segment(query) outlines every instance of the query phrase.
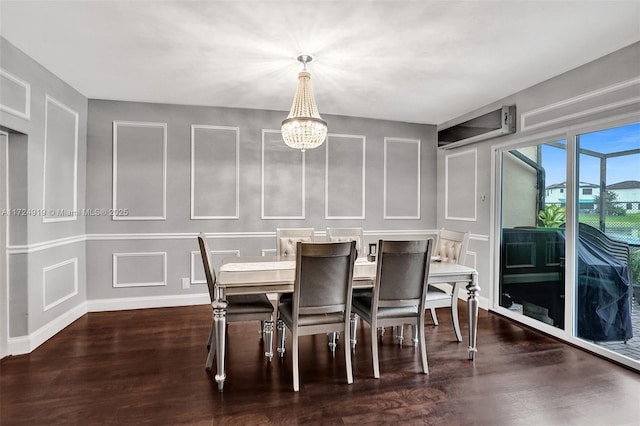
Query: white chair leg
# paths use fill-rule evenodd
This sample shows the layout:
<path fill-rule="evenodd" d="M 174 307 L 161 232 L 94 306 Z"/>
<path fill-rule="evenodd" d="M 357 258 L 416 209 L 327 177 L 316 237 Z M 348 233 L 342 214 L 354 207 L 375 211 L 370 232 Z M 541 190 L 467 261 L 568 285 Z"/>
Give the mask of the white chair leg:
<path fill-rule="evenodd" d="M 399 346 L 402 346 L 403 340 L 403 325 L 400 325 L 396 326 L 396 333 L 397 341 Z"/>
<path fill-rule="evenodd" d="M 462 342 L 462 338 L 460 328 L 458 313 L 457 298 L 456 300 L 452 300 L 451 311 L 452 320 L 455 334 L 456 338 L 458 342 Z"/>
<path fill-rule="evenodd" d="M 329 341 L 328 345 L 331 352 L 332 352 L 333 356 L 335 356 L 335 354 L 337 343 L 336 344 L 337 336 L 337 332 L 330 332 L 329 335 Z"/>
<path fill-rule="evenodd" d="M 414 347 L 417 347 L 419 342 L 418 339 L 418 327 L 416 327 L 416 325 L 411 324 L 412 334 L 412 343 Z"/>
<path fill-rule="evenodd" d="M 436 310 L 435 308 L 430 308 L 431 317 L 433 322 L 435 326 L 437 326 L 439 325 L 437 317 Z"/>
<path fill-rule="evenodd" d="M 345 338 L 345 342 L 344 346 L 345 354 L 345 362 L 347 378 L 347 383 L 352 385 L 353 381 L 352 363 L 351 356 L 351 349 L 347 343 L 351 339 L 349 327 L 345 327 L 345 332 L 344 330 Z"/>
<path fill-rule="evenodd" d="M 273 321 L 272 319 L 269 321 L 264 321 L 264 327 L 263 327 L 265 339 L 263 340 L 265 347 L 265 355 L 270 362 L 273 357 Z"/>
<path fill-rule="evenodd" d="M 278 346 L 277 351 L 279 355 L 280 359 L 284 357 L 285 349 L 285 336 L 286 338 L 285 326 L 284 322 L 280 319 L 278 319 L 277 322 L 277 336 Z"/>
<path fill-rule="evenodd" d="M 420 352 L 422 366 L 424 374 L 429 374 L 428 367 L 426 348 L 425 336 L 424 321 L 424 317 L 422 316 L 417 320 L 419 321 L 418 328 L 418 336 Z"/>
<path fill-rule="evenodd" d="M 355 313 L 353 312 L 351 313 L 350 324 L 350 340 L 351 350 L 355 350 L 357 342 L 356 336 L 358 320 L 359 316 Z"/>
<path fill-rule="evenodd" d="M 294 331 L 292 334 L 292 352 L 293 352 L 292 356 L 293 362 L 292 360 L 293 378 L 293 388 L 295 392 L 299 392 L 299 358 L 298 337 L 297 332 Z"/>
<path fill-rule="evenodd" d="M 380 379 L 379 365 L 378 352 L 377 327 L 372 324 L 371 331 L 371 345 L 373 368 L 374 374 L 374 378 Z"/>

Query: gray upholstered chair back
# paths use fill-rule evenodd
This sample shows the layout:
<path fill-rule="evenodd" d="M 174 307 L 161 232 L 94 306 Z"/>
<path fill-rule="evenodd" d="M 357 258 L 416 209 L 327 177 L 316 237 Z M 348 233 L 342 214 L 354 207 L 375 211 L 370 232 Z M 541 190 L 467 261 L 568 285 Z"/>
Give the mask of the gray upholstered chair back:
<path fill-rule="evenodd" d="M 350 306 L 354 263 L 355 259 L 355 241 L 350 242 L 330 243 L 309 243 L 297 242 L 296 273 L 294 288 L 294 307 L 293 312 L 294 316 L 309 314 L 321 314 L 345 311 L 346 306 Z"/>
<path fill-rule="evenodd" d="M 215 291 L 216 275 L 214 270 L 211 264 L 210 252 L 205 233 L 200 233 L 198 236 L 198 240 L 202 259 L 203 263 L 204 271 L 210 295 L 210 300 L 213 302 L 215 299 Z"/>
<path fill-rule="evenodd" d="M 421 305 L 426 291 L 432 246 L 432 239 L 427 240 L 405 241 L 379 241 L 378 248 L 379 258 L 377 268 L 377 274 L 374 289 L 374 300 L 378 299 L 378 307 Z"/>
<path fill-rule="evenodd" d="M 314 228 L 276 228 L 276 252 L 278 256 L 296 256 L 296 245 L 298 241 L 309 242 L 314 242 Z"/>
<path fill-rule="evenodd" d="M 467 250 L 470 234 L 469 232 L 463 232 L 441 229 L 438 233 L 437 241 L 432 255 L 439 257 L 442 262 L 460 264 L 464 264 L 466 258 Z"/>
<path fill-rule="evenodd" d="M 328 227 L 326 230 L 326 235 L 327 241 L 332 242 L 337 242 L 356 241 L 356 249 L 359 256 L 365 254 L 362 249 L 363 247 L 363 228 L 359 227 L 349 228 L 332 228 Z"/>

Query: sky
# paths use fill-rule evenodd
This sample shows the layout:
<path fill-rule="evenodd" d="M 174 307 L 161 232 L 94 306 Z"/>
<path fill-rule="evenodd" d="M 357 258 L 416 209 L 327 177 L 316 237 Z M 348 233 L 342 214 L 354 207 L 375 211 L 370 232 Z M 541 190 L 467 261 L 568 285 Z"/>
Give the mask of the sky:
<path fill-rule="evenodd" d="M 640 123 L 579 135 L 580 148 L 607 154 L 617 152 L 635 149 L 640 149 Z M 640 153 L 626 156 L 607 159 L 607 174 L 606 185 L 628 180 L 635 180 L 640 181 Z M 546 171 L 546 186 L 566 181 L 566 150 L 543 145 L 542 150 L 542 164 Z M 580 175 L 580 182 L 599 184 L 600 160 L 594 157 L 582 154 L 579 161 Z"/>

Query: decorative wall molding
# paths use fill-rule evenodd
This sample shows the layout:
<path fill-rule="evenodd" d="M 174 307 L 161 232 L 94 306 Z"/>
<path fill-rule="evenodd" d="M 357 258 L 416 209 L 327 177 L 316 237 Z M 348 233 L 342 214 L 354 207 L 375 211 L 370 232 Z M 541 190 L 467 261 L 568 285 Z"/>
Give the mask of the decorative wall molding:
<path fill-rule="evenodd" d="M 206 279 L 195 279 L 197 274 L 197 270 L 203 271 L 203 265 L 201 256 L 199 251 L 190 251 L 190 284 L 207 284 Z M 227 257 L 232 256 L 240 256 L 240 250 L 211 250 L 209 253 L 212 255 L 227 255 Z M 199 258 L 199 262 L 196 262 L 196 258 Z"/>
<path fill-rule="evenodd" d="M 329 134 L 325 143 L 326 146 L 325 151 L 325 219 L 365 219 L 366 197 L 366 137 L 362 135 Z M 356 178 L 360 177 L 361 197 L 350 197 L 355 201 L 360 198 L 360 214 L 356 215 L 331 215 L 329 206 L 331 201 L 330 178 L 330 154 L 332 143 L 338 143 L 339 138 L 352 139 L 361 140 L 361 169 L 354 168 L 354 164 L 350 162 L 346 172 L 355 171 L 353 180 L 347 184 L 353 187 L 357 187 L 358 182 Z M 343 178 L 340 185 L 340 192 L 344 194 L 344 187 L 345 183 Z M 349 146 L 353 147 L 357 146 L 355 142 L 349 142 Z"/>
<path fill-rule="evenodd" d="M 68 237 L 25 245 L 7 245 L 7 254 L 13 255 L 20 254 L 28 254 L 63 246 L 86 241 L 87 239 L 86 235 L 77 235 Z"/>
<path fill-rule="evenodd" d="M 475 222 L 477 219 L 477 174 L 478 170 L 477 163 L 477 148 L 469 150 L 445 155 L 445 188 L 444 199 L 445 220 L 449 220 L 470 221 Z M 473 182 L 461 181 L 462 177 L 457 175 L 450 174 L 450 170 L 460 170 L 460 167 L 449 167 L 450 161 L 454 161 L 458 158 L 464 157 L 472 155 L 473 171 Z M 451 201 L 454 200 L 468 200 L 471 204 L 472 214 L 467 216 L 459 214 L 460 206 L 450 206 Z M 462 169 L 469 171 L 468 167 Z"/>
<path fill-rule="evenodd" d="M 0 102 L 0 111 L 4 111 L 11 114 L 30 121 L 31 99 L 31 88 L 29 83 L 0 68 L 0 79 L 6 79 L 9 83 L 14 84 L 24 89 L 24 110 L 19 110 Z M 6 102 L 6 96 L 3 96 L 4 99 L 0 99 L 0 101 L 5 100 Z"/>
<path fill-rule="evenodd" d="M 538 128 L 566 122 L 572 120 L 612 110 L 640 102 L 640 77 L 618 83 L 538 108 L 522 113 L 520 131 L 530 131 Z"/>
<path fill-rule="evenodd" d="M 181 233 L 125 233 L 91 234 L 79 235 L 25 245 L 13 245 L 7 247 L 7 255 L 28 254 L 77 243 L 90 241 L 155 240 L 179 240 L 194 239 L 200 234 L 196 232 L 183 232 Z M 206 233 L 207 239 L 254 239 L 258 238 L 275 239 L 275 231 L 263 232 L 226 232 Z M 362 235 L 375 236 L 395 235 L 399 236 L 422 235 L 432 235 L 437 233 L 437 229 L 412 229 L 407 230 L 364 230 Z M 470 234 L 470 240 L 489 241 L 489 236 L 480 234 Z M 326 231 L 315 231 L 315 240 L 324 241 Z M 272 251 L 275 255 L 275 249 L 261 249 L 268 253 Z"/>
<path fill-rule="evenodd" d="M 46 267 L 42 269 L 43 297 L 43 311 L 47 311 L 52 308 L 62 303 L 78 294 L 78 258 L 77 257 Z M 71 292 L 55 300 L 48 303 L 46 299 L 47 291 L 47 273 L 71 264 L 73 276 L 73 288 Z"/>
<path fill-rule="evenodd" d="M 166 220 L 166 188 L 167 154 L 167 123 L 146 122 L 124 121 L 113 121 L 113 179 L 112 220 L 132 221 L 137 220 Z M 118 206 L 118 131 L 119 127 L 161 128 L 163 133 L 162 142 L 162 210 L 161 214 L 155 215 L 132 215 L 124 213 L 125 209 L 129 211 L 132 206 Z M 148 191 L 138 186 L 139 191 L 149 195 Z M 133 183 L 132 187 L 137 187 Z"/>
<path fill-rule="evenodd" d="M 420 219 L 421 195 L 420 186 L 421 188 L 421 141 L 418 139 L 410 139 L 390 137 L 384 137 L 384 144 L 383 189 L 383 219 Z M 389 188 L 390 173 L 388 169 L 389 161 L 388 147 L 392 144 L 403 144 L 408 145 L 412 144 L 416 145 L 416 153 L 411 156 L 417 161 L 416 166 L 416 179 L 415 183 L 416 189 L 415 199 L 416 209 L 415 215 L 395 215 L 389 214 L 389 193 L 398 193 L 407 195 L 405 188 Z M 403 160 L 396 163 L 403 164 L 405 171 L 411 164 Z M 408 204 L 405 200 L 402 204 Z"/>
<path fill-rule="evenodd" d="M 279 159 L 286 155 L 295 156 L 300 155 L 301 162 L 300 164 L 301 172 L 299 177 L 295 181 L 301 183 L 300 206 L 300 212 L 288 215 L 282 214 L 272 214 L 266 211 L 265 204 L 265 198 L 274 199 L 278 197 L 272 194 L 267 194 L 266 185 L 266 177 L 268 165 L 265 164 L 265 146 L 268 135 L 281 135 L 281 131 L 277 130 L 262 129 L 261 156 L 261 219 L 305 219 L 305 202 L 306 198 L 305 187 L 305 153 L 293 150 L 283 143 L 277 147 L 282 149 Z M 292 204 L 292 197 L 288 196 L 280 200 L 282 205 Z M 287 161 L 287 169 L 279 168 L 275 168 L 275 170 L 291 170 L 296 165 L 291 161 Z M 274 179 L 271 176 L 269 180 Z M 294 195 L 292 194 L 284 194 L 287 195 Z"/>
<path fill-rule="evenodd" d="M 231 127 L 208 125 L 197 125 L 191 126 L 191 199 L 191 220 L 208 219 L 239 219 L 240 179 L 239 146 L 239 127 Z M 198 142 L 196 136 L 196 130 L 206 130 L 227 132 L 232 131 L 235 133 L 235 172 L 234 176 L 235 182 L 234 188 L 235 198 L 235 213 L 231 215 L 201 214 L 196 214 L 196 187 L 200 185 L 196 181 L 196 146 Z M 227 187 L 227 183 L 221 183 L 218 181 L 208 181 L 203 183 L 211 197 L 215 198 L 215 201 L 219 201 L 216 193 L 212 193 L 213 190 L 221 190 Z M 221 179 L 222 175 L 218 172 L 216 172 L 216 177 Z M 215 141 L 219 145 L 221 141 Z M 210 159 L 210 161 L 215 161 L 215 159 Z"/>
<path fill-rule="evenodd" d="M 112 284 L 113 288 L 143 287 L 158 286 L 167 286 L 167 252 L 137 252 L 135 253 L 112 253 L 112 268 L 113 266 Z M 161 256 L 162 260 L 162 281 L 136 282 L 120 282 L 118 279 L 118 259 L 128 257 L 154 257 L 156 256 Z"/>
<path fill-rule="evenodd" d="M 44 132 L 43 155 L 43 197 L 42 204 L 43 214 L 42 216 L 43 222 L 56 222 L 77 220 L 78 213 L 77 206 L 77 196 L 78 190 L 77 186 L 78 174 L 78 152 L 79 114 L 75 111 L 61 102 L 46 94 L 45 99 L 45 113 Z M 63 111 L 71 115 L 74 121 L 73 150 L 73 180 L 71 190 L 72 206 L 68 206 L 63 208 L 57 207 L 50 207 L 47 203 L 47 166 L 48 162 L 47 153 L 52 151 L 51 140 L 52 136 L 49 131 L 50 127 L 50 105 L 53 105 Z M 52 168 L 58 169 L 63 166 L 60 164 L 55 164 Z M 60 183 L 57 179 L 54 186 L 58 187 Z"/>

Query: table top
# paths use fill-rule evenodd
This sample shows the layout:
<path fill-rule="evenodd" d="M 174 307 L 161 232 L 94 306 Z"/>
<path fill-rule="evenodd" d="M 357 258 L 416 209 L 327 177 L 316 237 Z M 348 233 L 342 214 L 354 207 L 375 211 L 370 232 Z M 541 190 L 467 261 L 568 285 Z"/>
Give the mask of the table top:
<path fill-rule="evenodd" d="M 264 287 L 267 293 L 272 286 L 274 291 L 292 286 L 295 278 L 295 257 L 265 256 L 257 256 L 253 257 L 233 257 L 225 258 L 217 278 L 218 287 L 224 288 L 228 291 L 235 287 Z M 471 282 L 477 273 L 475 269 L 461 265 L 436 261 L 430 264 L 429 283 L 460 281 Z M 354 288 L 365 287 L 371 287 L 376 274 L 376 263 L 367 261 L 366 258 L 357 258 L 354 267 Z"/>

